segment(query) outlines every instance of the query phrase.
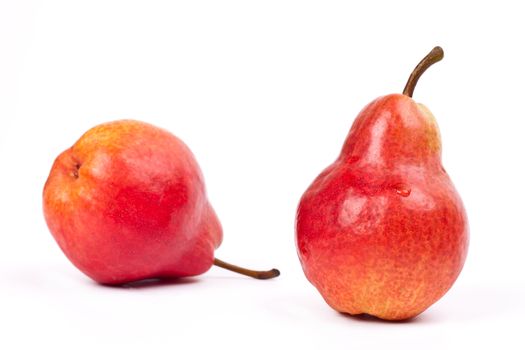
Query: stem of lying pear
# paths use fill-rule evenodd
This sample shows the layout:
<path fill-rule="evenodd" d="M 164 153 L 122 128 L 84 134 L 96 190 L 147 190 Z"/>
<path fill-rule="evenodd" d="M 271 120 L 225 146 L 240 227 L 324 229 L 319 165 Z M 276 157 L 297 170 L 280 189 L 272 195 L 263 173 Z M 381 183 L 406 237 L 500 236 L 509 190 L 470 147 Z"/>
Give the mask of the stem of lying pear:
<path fill-rule="evenodd" d="M 247 269 L 234 265 L 225 262 L 216 258 L 214 260 L 214 265 L 234 272 L 258 279 L 269 279 L 274 278 L 280 275 L 280 271 L 276 269 L 265 271 L 259 271 Z"/>
<path fill-rule="evenodd" d="M 425 56 L 415 68 L 411 74 L 407 82 L 403 91 L 403 94 L 407 96 L 412 97 L 415 87 L 421 75 L 433 64 L 442 60 L 444 56 L 444 52 L 442 48 L 438 46 L 436 46 Z"/>

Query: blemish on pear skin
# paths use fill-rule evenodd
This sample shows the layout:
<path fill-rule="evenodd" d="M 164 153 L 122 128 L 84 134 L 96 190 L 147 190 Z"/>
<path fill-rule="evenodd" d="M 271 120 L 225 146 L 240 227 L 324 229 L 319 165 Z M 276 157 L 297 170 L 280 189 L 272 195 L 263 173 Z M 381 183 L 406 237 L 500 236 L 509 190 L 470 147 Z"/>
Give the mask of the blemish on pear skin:
<path fill-rule="evenodd" d="M 411 191 L 411 189 L 407 187 L 403 186 L 401 186 L 396 188 L 396 192 L 397 194 L 402 196 L 403 197 L 408 197 L 410 195 Z"/>

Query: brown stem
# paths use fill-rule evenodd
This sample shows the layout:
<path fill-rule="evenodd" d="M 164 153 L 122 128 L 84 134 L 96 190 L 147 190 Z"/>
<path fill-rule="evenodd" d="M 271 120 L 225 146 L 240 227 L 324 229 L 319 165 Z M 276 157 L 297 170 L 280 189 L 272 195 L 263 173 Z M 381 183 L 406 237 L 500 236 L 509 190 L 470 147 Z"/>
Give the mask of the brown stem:
<path fill-rule="evenodd" d="M 442 47 L 436 46 L 425 56 L 415 68 L 411 74 L 407 82 L 403 91 L 403 94 L 407 96 L 412 97 L 415 87 L 420 77 L 430 66 L 439 61 L 443 59 L 444 53 Z"/>
<path fill-rule="evenodd" d="M 214 265 L 234 272 L 258 279 L 270 279 L 276 277 L 280 275 L 280 270 L 274 269 L 267 271 L 258 271 L 246 269 L 235 265 L 230 264 L 216 258 L 214 260 Z"/>

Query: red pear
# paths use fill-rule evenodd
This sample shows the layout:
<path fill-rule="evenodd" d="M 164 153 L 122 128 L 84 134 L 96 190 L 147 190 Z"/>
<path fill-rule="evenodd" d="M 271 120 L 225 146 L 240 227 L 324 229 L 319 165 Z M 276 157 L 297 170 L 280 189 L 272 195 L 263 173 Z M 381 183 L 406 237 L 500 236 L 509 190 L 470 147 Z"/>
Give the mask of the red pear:
<path fill-rule="evenodd" d="M 337 311 L 350 314 L 368 314 L 387 320 L 401 320 L 411 318 L 421 313 L 445 294 L 456 280 L 463 266 L 467 254 L 468 240 L 467 216 L 460 198 L 441 163 L 441 139 L 436 121 L 428 109 L 411 98 L 417 80 L 428 67 L 443 58 L 443 50 L 437 46 L 420 63 L 411 75 L 403 94 L 392 94 L 378 98 L 365 107 L 355 119 L 338 159 L 318 176 L 301 198 L 296 217 L 296 240 L 299 258 L 307 278 L 319 291 L 329 305 Z"/>
<path fill-rule="evenodd" d="M 213 264 L 260 279 L 275 277 L 280 273 L 276 270 L 266 271 L 253 271 L 231 265 L 214 258 L 214 251 L 221 243 L 223 234 L 220 223 L 206 196 L 203 175 L 190 149 L 179 139 L 167 131 L 146 123 L 129 120 L 123 120 L 99 125 L 89 130 L 71 147 L 58 156 L 54 163 L 44 188 L 43 205 L 45 219 L 52 234 L 65 254 L 76 267 L 97 282 L 105 284 L 118 284 L 151 278 L 167 278 L 199 275 L 207 271 Z"/>

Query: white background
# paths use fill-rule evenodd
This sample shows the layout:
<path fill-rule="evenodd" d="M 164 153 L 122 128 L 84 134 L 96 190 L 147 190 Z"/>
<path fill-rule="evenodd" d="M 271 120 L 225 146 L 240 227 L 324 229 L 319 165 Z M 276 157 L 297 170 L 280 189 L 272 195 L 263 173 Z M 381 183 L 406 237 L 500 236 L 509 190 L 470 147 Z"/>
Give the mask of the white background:
<path fill-rule="evenodd" d="M 383 348 L 524 348 L 523 323 L 525 287 L 524 160 L 525 141 L 523 13 L 517 1 L 466 2 L 376 1 L 361 2 L 333 1 L 142 1 L 37 1 L 0 1 L 0 349 L 49 348 L 88 349 L 291 348 L 312 349 Z M 445 59 L 424 74 L 413 97 L 433 110 L 442 131 L 444 164 L 465 202 L 471 225 L 470 251 L 463 273 L 448 294 L 418 318 L 408 323 L 392 323 L 342 316 L 328 307 L 302 274 L 294 244 L 294 214 L 300 196 L 317 174 L 335 159 L 354 118 L 364 105 L 380 95 L 401 91 L 412 68 L 437 43 L 445 49 Z M 184 140 L 195 153 L 206 178 L 209 197 L 223 224 L 226 237 L 216 256 L 231 262 L 255 268 L 280 267 L 283 276 L 273 281 L 256 281 L 215 268 L 187 283 L 168 283 L 130 288 L 100 287 L 76 270 L 65 258 L 47 230 L 41 211 L 41 192 L 54 158 L 89 128 L 104 121 L 133 117 L 166 128 Z"/>

